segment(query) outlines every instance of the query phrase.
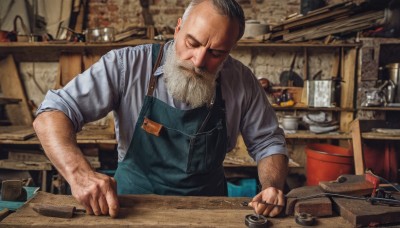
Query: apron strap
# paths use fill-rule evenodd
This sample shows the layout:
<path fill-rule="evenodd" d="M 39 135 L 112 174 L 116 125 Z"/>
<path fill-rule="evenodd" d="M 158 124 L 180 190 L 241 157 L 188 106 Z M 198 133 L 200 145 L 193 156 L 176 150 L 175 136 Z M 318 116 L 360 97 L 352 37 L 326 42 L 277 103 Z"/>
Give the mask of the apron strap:
<path fill-rule="evenodd" d="M 147 93 L 147 96 L 152 96 L 153 93 L 157 82 L 156 78 L 154 75 L 154 74 L 156 70 L 159 66 L 163 56 L 163 50 L 164 44 L 153 44 L 152 47 L 152 60 L 153 68 L 151 76 Z M 154 64 L 155 55 L 156 57 L 156 55 L 158 51 L 158 56 L 156 61 Z"/>

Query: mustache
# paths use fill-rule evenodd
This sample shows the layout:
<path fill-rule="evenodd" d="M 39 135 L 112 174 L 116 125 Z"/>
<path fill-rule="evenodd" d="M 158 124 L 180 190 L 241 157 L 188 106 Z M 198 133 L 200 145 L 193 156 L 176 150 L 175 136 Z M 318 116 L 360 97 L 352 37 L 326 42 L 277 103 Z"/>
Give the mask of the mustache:
<path fill-rule="evenodd" d="M 193 73 L 195 73 L 197 75 L 202 76 L 209 73 L 206 69 L 202 67 L 198 67 L 194 66 L 194 64 L 189 60 L 179 60 L 178 58 L 177 66 L 179 69 Z"/>

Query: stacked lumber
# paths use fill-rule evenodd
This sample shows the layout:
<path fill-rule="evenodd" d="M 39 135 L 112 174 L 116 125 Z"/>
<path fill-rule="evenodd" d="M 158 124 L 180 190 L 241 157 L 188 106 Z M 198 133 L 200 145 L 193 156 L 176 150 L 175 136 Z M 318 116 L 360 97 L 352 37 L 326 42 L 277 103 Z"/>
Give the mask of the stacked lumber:
<path fill-rule="evenodd" d="M 347 1 L 341 3 L 330 5 L 310 12 L 306 15 L 302 15 L 285 20 L 284 22 L 276 26 L 272 27 L 271 31 L 270 40 L 276 41 L 295 42 L 301 42 L 323 38 L 337 34 L 345 34 L 354 33 L 368 29 L 384 25 L 387 20 L 385 12 L 385 9 L 380 8 L 368 7 L 368 5 L 353 1 Z"/>

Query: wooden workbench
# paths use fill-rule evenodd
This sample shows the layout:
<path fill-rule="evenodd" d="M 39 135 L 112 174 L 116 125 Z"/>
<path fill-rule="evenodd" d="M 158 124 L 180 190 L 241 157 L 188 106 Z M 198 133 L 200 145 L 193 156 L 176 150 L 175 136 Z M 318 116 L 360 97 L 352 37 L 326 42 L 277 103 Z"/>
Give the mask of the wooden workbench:
<path fill-rule="evenodd" d="M 0 227 L 82 227 L 86 226 L 105 227 L 245 227 L 244 220 L 246 215 L 253 213 L 252 208 L 241 206 L 240 203 L 249 200 L 249 198 L 207 197 L 182 197 L 172 196 L 138 195 L 120 196 L 121 208 L 119 218 L 113 219 L 108 216 L 97 216 L 77 215 L 70 219 L 47 217 L 38 214 L 30 207 L 35 203 L 44 203 L 56 205 L 74 205 L 79 207 L 76 201 L 70 196 L 52 194 L 43 192 L 39 192 L 34 198 L 18 210 L 7 217 L 0 223 Z M 329 218 L 321 218 L 317 220 L 320 227 L 351 227 L 350 224 L 340 217 L 331 217 Z M 275 227 L 302 227 L 296 224 L 293 217 L 287 217 L 285 218 L 271 218 L 269 225 Z"/>

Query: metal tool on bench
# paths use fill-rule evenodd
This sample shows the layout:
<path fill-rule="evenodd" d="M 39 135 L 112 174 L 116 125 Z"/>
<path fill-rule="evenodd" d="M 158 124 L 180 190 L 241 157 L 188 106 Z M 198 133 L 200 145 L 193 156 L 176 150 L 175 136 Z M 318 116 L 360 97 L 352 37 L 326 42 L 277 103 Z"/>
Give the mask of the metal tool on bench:
<path fill-rule="evenodd" d="M 295 222 L 300 225 L 305 226 L 312 226 L 314 225 L 316 221 L 315 217 L 310 214 L 306 213 L 299 213 L 295 215 Z"/>
<path fill-rule="evenodd" d="M 66 218 L 71 218 L 75 215 L 80 214 L 85 214 L 87 210 L 81 209 L 77 209 L 76 207 L 72 206 L 59 206 L 47 204 L 34 204 L 33 206 L 33 210 L 42 215 L 51 217 Z"/>
<path fill-rule="evenodd" d="M 250 228 L 267 228 L 268 226 L 268 221 L 266 217 L 262 215 L 258 215 L 250 214 L 245 216 L 245 225 Z"/>

